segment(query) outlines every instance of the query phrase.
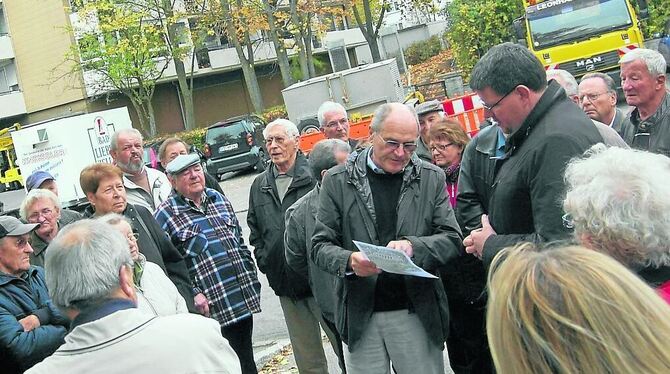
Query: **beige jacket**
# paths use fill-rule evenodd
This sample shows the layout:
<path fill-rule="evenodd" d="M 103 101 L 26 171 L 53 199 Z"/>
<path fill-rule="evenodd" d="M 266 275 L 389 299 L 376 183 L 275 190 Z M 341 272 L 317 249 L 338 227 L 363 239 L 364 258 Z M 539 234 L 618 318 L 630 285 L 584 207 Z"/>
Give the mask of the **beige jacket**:
<path fill-rule="evenodd" d="M 115 312 L 100 319 L 77 326 L 65 337 L 65 343 L 52 355 L 26 372 L 31 374 L 88 373 L 104 374 L 121 373 L 172 373 L 176 374 L 215 373 L 241 373 L 238 357 L 221 334 L 219 324 L 214 320 L 193 314 L 180 314 L 162 317 L 153 316 L 138 309 L 134 308 Z"/>

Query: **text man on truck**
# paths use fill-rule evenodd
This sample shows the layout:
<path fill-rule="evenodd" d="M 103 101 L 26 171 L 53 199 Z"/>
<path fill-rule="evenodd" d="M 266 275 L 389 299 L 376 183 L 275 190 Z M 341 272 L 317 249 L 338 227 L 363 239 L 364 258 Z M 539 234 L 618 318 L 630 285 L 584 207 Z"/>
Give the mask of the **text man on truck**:
<path fill-rule="evenodd" d="M 643 37 L 633 4 L 628 0 L 524 0 L 525 15 L 513 23 L 518 38 L 524 40 L 530 50 L 534 53 L 547 69 L 564 69 L 577 78 L 589 72 L 600 71 L 611 76 L 620 87 L 619 69 L 618 60 L 628 51 L 643 46 Z M 646 17 L 647 11 L 646 0 L 638 0 L 641 17 Z"/>

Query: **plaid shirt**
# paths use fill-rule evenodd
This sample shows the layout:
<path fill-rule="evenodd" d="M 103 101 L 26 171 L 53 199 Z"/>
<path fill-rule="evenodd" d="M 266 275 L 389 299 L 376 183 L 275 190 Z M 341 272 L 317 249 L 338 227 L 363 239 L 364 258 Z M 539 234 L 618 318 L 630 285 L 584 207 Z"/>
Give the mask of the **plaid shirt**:
<path fill-rule="evenodd" d="M 240 225 L 229 200 L 215 190 L 207 188 L 203 194 L 203 202 L 199 209 L 192 201 L 177 193 L 173 192 L 168 199 L 161 203 L 154 214 L 156 219 L 186 260 L 194 288 L 198 289 L 209 299 L 211 316 L 224 326 L 232 324 L 260 311 L 260 284 L 257 278 L 257 270 L 250 251 L 242 238 Z"/>

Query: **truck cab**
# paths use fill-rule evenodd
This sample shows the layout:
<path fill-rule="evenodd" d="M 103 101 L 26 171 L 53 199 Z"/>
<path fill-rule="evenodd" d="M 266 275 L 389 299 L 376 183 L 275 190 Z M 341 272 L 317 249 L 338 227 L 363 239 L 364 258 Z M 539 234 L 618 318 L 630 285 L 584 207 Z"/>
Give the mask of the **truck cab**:
<path fill-rule="evenodd" d="M 523 38 L 529 49 L 534 53 L 547 69 L 564 69 L 577 78 L 589 72 L 601 71 L 609 75 L 620 85 L 618 60 L 629 51 L 643 46 L 643 37 L 634 8 L 629 0 L 550 0 L 544 1 L 524 0 L 525 14 L 521 19 L 515 21 L 515 29 L 519 38 Z M 641 14 L 646 14 L 646 3 L 640 2 Z"/>

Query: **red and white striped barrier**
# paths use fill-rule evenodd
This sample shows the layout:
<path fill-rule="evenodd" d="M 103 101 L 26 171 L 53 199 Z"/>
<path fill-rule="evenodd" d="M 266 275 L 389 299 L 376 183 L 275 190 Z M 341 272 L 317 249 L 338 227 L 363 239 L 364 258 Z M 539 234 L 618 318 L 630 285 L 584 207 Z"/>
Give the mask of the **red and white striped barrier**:
<path fill-rule="evenodd" d="M 474 93 L 450 99 L 445 99 L 442 104 L 446 115 L 455 119 L 460 123 L 462 128 L 472 137 L 479 131 L 479 125 L 484 119 L 484 110 L 482 102 L 478 95 Z"/>

